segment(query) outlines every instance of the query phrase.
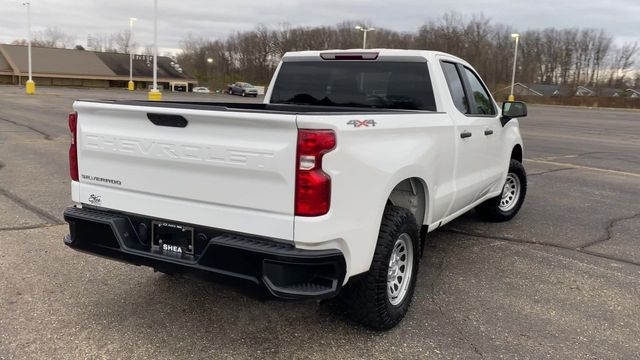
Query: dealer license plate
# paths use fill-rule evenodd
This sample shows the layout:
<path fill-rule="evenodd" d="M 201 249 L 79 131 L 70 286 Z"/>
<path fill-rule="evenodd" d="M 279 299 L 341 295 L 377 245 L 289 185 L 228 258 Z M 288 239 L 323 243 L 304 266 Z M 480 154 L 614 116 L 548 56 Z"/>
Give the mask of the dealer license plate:
<path fill-rule="evenodd" d="M 152 224 L 152 250 L 167 255 L 175 257 L 182 257 L 182 255 L 194 255 L 194 229 L 190 227 L 155 221 Z"/>

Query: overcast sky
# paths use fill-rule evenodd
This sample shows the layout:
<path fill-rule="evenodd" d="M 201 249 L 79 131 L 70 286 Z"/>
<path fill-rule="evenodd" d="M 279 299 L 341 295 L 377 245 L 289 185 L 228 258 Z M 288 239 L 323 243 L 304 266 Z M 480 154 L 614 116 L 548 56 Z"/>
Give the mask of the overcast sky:
<path fill-rule="evenodd" d="M 413 31 L 428 20 L 438 18 L 447 12 L 454 11 L 467 15 L 482 13 L 496 23 L 508 24 L 521 31 L 532 28 L 553 27 L 588 27 L 603 28 L 615 37 L 617 43 L 629 41 L 640 41 L 640 0 L 618 0 L 606 1 L 584 0 L 409 0 L 269 0 L 223 1 L 183 0 L 177 1 L 159 0 L 159 46 L 166 50 L 179 48 L 179 40 L 189 33 L 210 38 L 223 38 L 235 31 L 253 29 L 258 23 L 273 27 L 284 22 L 294 26 L 332 25 L 344 20 L 357 20 L 399 31 Z M 89 33 L 111 33 L 126 29 L 129 17 L 138 17 L 135 33 L 137 43 L 142 46 L 152 43 L 152 0 L 31 0 L 34 32 L 49 27 L 57 27 L 77 37 L 77 43 L 85 44 Z M 26 38 L 26 10 L 21 0 L 0 0 L 0 43 L 7 43 L 19 38 Z"/>

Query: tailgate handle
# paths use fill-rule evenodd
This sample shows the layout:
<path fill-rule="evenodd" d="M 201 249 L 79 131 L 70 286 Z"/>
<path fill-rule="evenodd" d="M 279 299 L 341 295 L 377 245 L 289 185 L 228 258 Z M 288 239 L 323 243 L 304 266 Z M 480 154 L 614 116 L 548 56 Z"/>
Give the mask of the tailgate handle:
<path fill-rule="evenodd" d="M 163 114 L 147 113 L 148 119 L 154 124 L 158 126 L 176 127 L 183 128 L 187 126 L 188 122 L 183 116 L 179 115 L 171 115 Z"/>

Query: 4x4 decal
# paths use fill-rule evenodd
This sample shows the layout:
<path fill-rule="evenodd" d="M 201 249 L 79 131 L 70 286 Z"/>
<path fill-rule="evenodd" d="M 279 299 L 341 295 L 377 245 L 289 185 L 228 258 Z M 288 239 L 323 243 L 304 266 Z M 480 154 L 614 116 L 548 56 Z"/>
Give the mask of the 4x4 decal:
<path fill-rule="evenodd" d="M 348 125 L 352 125 L 356 128 L 365 127 L 376 127 L 377 123 L 373 119 L 370 119 L 366 120 L 351 120 L 346 124 Z"/>

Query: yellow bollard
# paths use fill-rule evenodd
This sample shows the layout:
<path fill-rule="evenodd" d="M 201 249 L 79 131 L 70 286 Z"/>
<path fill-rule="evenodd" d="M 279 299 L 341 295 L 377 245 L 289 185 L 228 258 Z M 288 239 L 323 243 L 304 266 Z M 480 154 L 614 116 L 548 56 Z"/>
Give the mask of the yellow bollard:
<path fill-rule="evenodd" d="M 515 101 L 515 96 L 513 95 L 509 95 L 508 100 L 508 101 L 512 102 Z"/>
<path fill-rule="evenodd" d="M 162 99 L 162 93 L 158 90 L 150 90 L 148 94 L 148 100 L 153 101 L 161 101 Z"/>
<path fill-rule="evenodd" d="M 134 91 L 135 89 L 135 83 L 133 81 L 129 81 L 128 84 L 128 90 L 130 91 Z"/>
<path fill-rule="evenodd" d="M 34 95 L 35 94 L 36 86 L 34 81 L 32 80 L 28 80 L 26 83 L 26 94 L 30 95 Z"/>

